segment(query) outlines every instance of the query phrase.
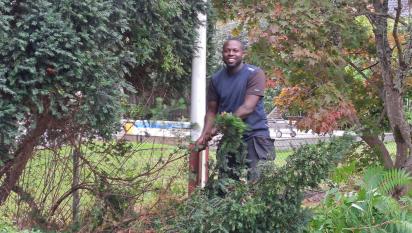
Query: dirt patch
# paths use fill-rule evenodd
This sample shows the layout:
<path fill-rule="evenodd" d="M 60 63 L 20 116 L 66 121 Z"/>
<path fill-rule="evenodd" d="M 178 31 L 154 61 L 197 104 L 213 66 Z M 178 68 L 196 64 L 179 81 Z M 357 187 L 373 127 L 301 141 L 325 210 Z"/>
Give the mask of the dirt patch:
<path fill-rule="evenodd" d="M 321 190 L 307 190 L 304 195 L 304 199 L 302 204 L 307 207 L 313 207 L 318 205 L 325 197 L 326 192 Z"/>

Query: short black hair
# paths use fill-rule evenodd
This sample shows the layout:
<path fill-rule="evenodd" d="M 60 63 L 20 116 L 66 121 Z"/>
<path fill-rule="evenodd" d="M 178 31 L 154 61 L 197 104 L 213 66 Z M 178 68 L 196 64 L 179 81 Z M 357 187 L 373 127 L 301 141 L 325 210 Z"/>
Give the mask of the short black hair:
<path fill-rule="evenodd" d="M 232 37 L 230 36 L 224 41 L 223 46 L 223 48 L 225 44 L 229 41 L 238 41 L 241 45 L 243 47 L 241 47 L 244 52 L 246 49 L 246 44 L 242 38 L 238 37 Z"/>

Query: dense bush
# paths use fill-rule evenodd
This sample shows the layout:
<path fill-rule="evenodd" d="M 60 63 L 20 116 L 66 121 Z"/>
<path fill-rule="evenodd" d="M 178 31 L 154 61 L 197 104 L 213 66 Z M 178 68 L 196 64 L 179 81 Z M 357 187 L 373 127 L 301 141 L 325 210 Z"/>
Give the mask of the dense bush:
<path fill-rule="evenodd" d="M 256 182 L 248 182 L 243 179 L 236 180 L 223 176 L 223 179 L 212 174 L 207 188 L 203 191 L 199 190 L 193 195 L 181 206 L 180 213 L 172 224 L 170 231 L 185 232 L 294 232 L 301 232 L 306 226 L 310 218 L 310 211 L 302 206 L 305 187 L 315 187 L 327 176 L 329 171 L 342 156 L 350 146 L 352 139 L 344 137 L 328 143 L 322 142 L 316 145 L 306 145 L 296 150 L 287 160 L 285 165 L 281 167 L 275 167 L 271 161 L 261 166 L 262 172 L 261 178 Z M 224 115 L 219 120 L 221 128 L 235 132 L 242 132 L 235 127 L 242 127 L 239 118 L 236 122 L 232 115 Z M 233 143 L 234 139 L 240 141 L 241 137 L 232 136 L 228 138 L 223 137 L 221 144 L 224 145 L 228 142 L 238 147 L 231 147 L 230 151 L 237 151 L 238 155 L 242 158 L 242 143 Z"/>
<path fill-rule="evenodd" d="M 200 23 L 196 14 L 206 11 L 206 2 L 193 0 L 182 1 L 178 0 L 172 1 L 161 0 L 151 1 L 123 0 L 91 1 L 62 0 L 56 1 L 46 0 L 16 1 L 0 0 L 0 129 L 0 206 L 6 201 L 21 176 L 28 161 L 33 157 L 38 146 L 46 147 L 73 144 L 80 138 L 85 139 L 89 137 L 110 138 L 119 129 L 127 94 L 136 92 L 131 84 L 144 90 L 161 84 L 170 89 L 186 90 L 189 82 L 190 64 L 195 44 L 196 31 L 194 29 Z M 179 110 L 185 107 L 184 102 L 175 103 L 167 101 L 171 107 L 177 106 Z M 143 103 L 151 102 L 142 95 Z M 133 109 L 136 116 L 140 109 Z M 150 98 L 156 95 L 149 91 Z M 155 108 L 152 115 L 159 112 Z"/>
<path fill-rule="evenodd" d="M 152 87 L 161 89 L 162 95 L 167 88 L 182 93 L 190 83 L 188 76 L 197 33 L 194 29 L 200 23 L 197 18 L 197 13 L 206 9 L 204 1 L 172 1 L 158 0 L 149 2 L 132 0 L 118 1 L 76 1 L 70 0 L 54 1 L 44 0 L 22 1 L 10 1 L 0 0 L 0 127 L 4 130 L 0 131 L 0 165 L 14 156 L 12 148 L 18 149 L 16 138 L 22 139 L 37 127 L 44 127 L 45 123 L 39 121 L 44 118 L 48 124 L 47 128 L 56 128 L 61 129 L 69 125 L 79 125 L 103 136 L 109 136 L 119 128 L 118 123 L 122 113 L 121 100 L 126 97 L 123 92 L 130 94 L 134 92 L 131 83 L 138 91 L 143 103 L 154 102 Z M 143 95 L 148 88 L 148 96 Z M 214 30 L 209 29 L 211 37 Z"/>
<path fill-rule="evenodd" d="M 121 33 L 129 29 L 126 19 L 127 15 L 123 5 L 114 1 L 99 2 L 89 1 L 75 1 L 67 0 L 56 3 L 44 0 L 34 1 L 0 1 L 0 56 L 0 113 L 1 119 L 0 146 L 5 153 L 1 153 L 2 157 L 0 163 L 10 159 L 5 157 L 10 156 L 8 149 L 15 144 L 16 137 L 23 138 L 37 127 L 41 127 L 39 120 L 47 117 L 50 125 L 54 122 L 61 125 L 68 124 L 66 118 L 73 119 L 76 123 L 88 125 L 103 135 L 109 136 L 116 128 L 115 124 L 120 118 L 119 108 L 121 93 L 121 89 L 127 86 L 122 77 L 127 70 L 126 68 L 133 60 L 130 53 L 124 50 L 124 39 Z"/>

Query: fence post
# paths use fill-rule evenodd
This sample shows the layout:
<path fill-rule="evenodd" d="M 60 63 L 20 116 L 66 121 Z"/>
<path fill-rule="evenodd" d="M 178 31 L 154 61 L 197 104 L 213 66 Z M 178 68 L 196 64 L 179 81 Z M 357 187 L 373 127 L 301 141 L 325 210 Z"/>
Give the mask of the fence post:
<path fill-rule="evenodd" d="M 191 194 L 196 188 L 197 187 L 203 187 L 205 186 L 208 179 L 208 166 L 209 148 L 207 147 L 203 150 L 202 151 L 198 151 L 193 149 L 193 145 L 190 146 L 191 152 L 189 158 L 189 172 L 188 193 Z"/>

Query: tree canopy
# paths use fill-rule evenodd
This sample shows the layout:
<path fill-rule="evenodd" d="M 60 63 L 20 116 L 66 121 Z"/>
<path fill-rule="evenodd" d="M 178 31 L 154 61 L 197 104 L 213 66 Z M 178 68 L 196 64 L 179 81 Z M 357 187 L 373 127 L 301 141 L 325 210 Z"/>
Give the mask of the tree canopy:
<path fill-rule="evenodd" d="M 190 78 L 193 53 L 195 49 L 196 32 L 194 29 L 199 23 L 197 16 L 197 12 L 201 11 L 206 13 L 208 17 L 207 23 L 208 31 L 208 69 L 210 70 L 213 65 L 213 59 L 214 47 L 211 39 L 214 34 L 214 18 L 213 9 L 210 4 L 195 0 L 180 1 L 178 0 L 169 1 L 163 0 L 155 1 L 135 1 L 135 11 L 131 17 L 130 25 L 131 29 L 129 33 L 131 50 L 136 51 L 136 61 L 138 62 L 126 79 L 136 88 L 137 94 L 137 103 L 147 106 L 155 103 L 156 96 L 159 96 L 166 100 L 177 99 L 189 94 Z"/>
<path fill-rule="evenodd" d="M 400 4 L 395 10 L 395 14 L 388 14 L 388 0 L 362 1 L 284 1 L 280 0 L 248 1 L 226 1 L 214 1 L 223 19 L 239 20 L 248 32 L 249 40 L 253 43 L 250 60 L 261 66 L 284 88 L 274 102 L 284 111 L 293 113 L 302 112 L 303 119 L 297 124 L 299 128 L 320 133 L 329 132 L 337 128 L 352 129 L 360 135 L 371 147 L 376 149 L 386 167 L 407 167 L 412 170 L 411 142 L 410 129 L 405 117 L 404 100 L 410 89 L 412 44 L 410 17 L 402 18 L 400 14 L 402 10 Z M 396 160 L 392 160 L 379 135 L 385 131 L 393 131 L 398 148 Z"/>

